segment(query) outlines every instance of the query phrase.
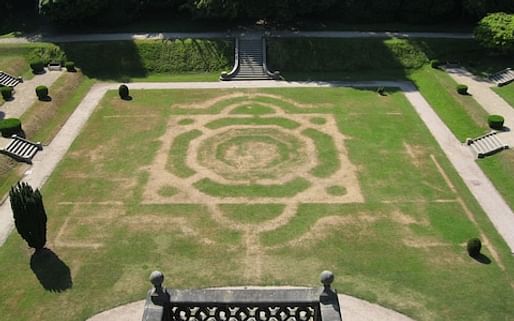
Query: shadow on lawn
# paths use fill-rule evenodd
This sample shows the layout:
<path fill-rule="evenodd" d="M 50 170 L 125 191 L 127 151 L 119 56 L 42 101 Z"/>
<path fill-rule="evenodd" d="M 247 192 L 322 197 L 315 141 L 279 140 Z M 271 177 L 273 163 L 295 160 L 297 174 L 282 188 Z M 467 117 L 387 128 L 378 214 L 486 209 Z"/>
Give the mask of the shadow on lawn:
<path fill-rule="evenodd" d="M 50 249 L 45 248 L 33 254 L 30 261 L 30 267 L 45 290 L 56 292 L 61 292 L 71 288 L 73 284 L 69 267 Z"/>
<path fill-rule="evenodd" d="M 470 257 L 474 259 L 474 260 L 482 264 L 491 264 L 492 261 L 491 260 L 489 257 L 481 253 L 479 253 L 476 255 Z"/>

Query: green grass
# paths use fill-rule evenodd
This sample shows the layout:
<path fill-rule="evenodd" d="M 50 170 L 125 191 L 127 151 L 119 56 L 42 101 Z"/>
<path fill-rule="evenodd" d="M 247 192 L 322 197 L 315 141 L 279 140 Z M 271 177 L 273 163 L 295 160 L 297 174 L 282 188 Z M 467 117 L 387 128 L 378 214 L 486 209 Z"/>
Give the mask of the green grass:
<path fill-rule="evenodd" d="M 242 114 L 257 115 L 272 114 L 276 112 L 271 108 L 271 107 L 259 105 L 250 105 L 246 106 L 241 106 L 236 108 L 229 113 L 234 114 Z"/>
<path fill-rule="evenodd" d="M 42 190 L 49 218 L 49 245 L 71 272 L 73 287 L 60 293 L 45 290 L 30 267 L 30 251 L 15 233 L 0 250 L 0 281 L 3 286 L 0 296 L 0 312 L 4 320 L 29 320 L 37 310 L 39 320 L 72 321 L 84 320 L 101 311 L 129 302 L 142 299 L 150 286 L 147 277 L 155 269 L 163 270 L 169 281 L 166 286 L 180 288 L 240 285 L 294 285 L 319 286 L 319 272 L 328 268 L 336 273 L 335 289 L 392 308 L 420 321 L 509 320 L 514 313 L 513 271 L 514 260 L 509 250 L 402 93 L 391 89 L 386 97 L 379 97 L 374 91 L 345 88 L 280 88 L 255 90 L 132 90 L 133 101 L 120 101 L 116 91 L 109 91 Z M 340 133 L 349 138 L 344 143 L 352 169 L 356 173 L 364 201 L 340 204 L 295 202 L 290 196 L 310 186 L 310 181 L 298 179 L 285 184 L 220 184 L 204 178 L 191 187 L 175 183 L 188 181 L 178 175 L 154 191 L 148 189 L 149 175 L 171 120 L 179 115 L 180 119 L 211 116 L 235 101 L 199 108 L 186 107 L 232 93 L 249 93 L 256 102 L 270 103 L 271 99 L 254 95 L 260 93 L 278 95 L 285 99 L 271 102 L 289 113 L 297 113 L 306 120 L 321 113 L 334 118 Z M 258 234 L 253 245 L 260 248 L 264 262 L 260 279 L 247 264 L 255 257 L 248 255 L 245 234 L 219 222 L 210 209 L 218 204 L 225 216 L 252 231 L 276 218 L 287 203 L 297 211 L 289 220 L 280 218 L 277 229 Z M 464 243 L 481 232 L 490 240 L 482 252 L 492 260 L 492 264 L 480 264 L 467 256 Z M 205 196 L 205 202 L 186 199 L 189 203 L 166 203 L 169 199 L 157 197 L 179 190 L 175 198 L 196 189 L 220 197 Z M 431 159 L 433 155 L 458 192 L 452 192 Z M 257 196 L 272 197 L 275 204 L 248 204 L 248 199 Z M 462 199 L 477 224 L 470 220 L 456 198 Z M 143 113 L 148 116 L 134 126 L 134 117 L 110 117 L 115 116 L 137 116 Z M 340 184 L 331 183 L 325 187 L 341 193 Z M 88 242 L 102 244 L 97 248 L 76 246 Z M 191 140 L 184 138 L 178 154 L 182 153 Z M 301 109 L 287 100 L 310 106 Z M 237 196 L 245 197 L 239 204 L 227 204 L 237 200 Z M 502 268 L 490 249 L 497 251 Z"/>
<path fill-rule="evenodd" d="M 317 130 L 310 128 L 303 131 L 302 134 L 305 135 L 313 140 L 317 150 L 318 159 L 319 163 L 316 167 L 312 169 L 311 173 L 317 177 L 327 177 L 333 174 L 338 170 L 340 166 L 340 162 L 338 156 L 338 152 L 331 136 Z"/>
<path fill-rule="evenodd" d="M 337 196 L 343 195 L 347 193 L 347 189 L 342 186 L 334 185 L 335 186 L 331 186 L 326 189 L 329 194 Z"/>
<path fill-rule="evenodd" d="M 206 178 L 199 181 L 194 184 L 195 188 L 204 193 L 213 196 L 222 197 L 267 197 L 278 198 L 291 197 L 307 189 L 311 185 L 308 181 L 302 178 L 296 178 L 283 184 L 272 184 L 268 185 L 256 184 L 243 184 L 227 185 L 218 183 Z"/>
<path fill-rule="evenodd" d="M 430 68 L 426 67 L 411 73 L 410 77 L 414 82 L 422 94 L 439 116 L 446 124 L 457 138 L 463 143 L 466 138 L 475 137 L 481 135 L 488 131 L 487 121 L 487 114 L 479 104 L 470 96 L 458 94 L 455 89 L 457 84 L 443 71 Z"/>
<path fill-rule="evenodd" d="M 220 208 L 223 212 L 225 216 L 237 222 L 244 223 L 249 223 L 254 224 L 264 222 L 268 220 L 272 219 L 280 215 L 284 209 L 285 205 L 281 204 L 221 204 Z"/>
<path fill-rule="evenodd" d="M 255 125 L 259 126 L 266 125 L 273 125 L 282 127 L 288 129 L 294 129 L 300 126 L 300 124 L 292 120 L 284 118 L 276 117 L 265 118 L 255 117 L 250 118 L 224 118 L 216 120 L 210 122 L 205 125 L 207 128 L 214 129 L 220 128 L 233 125 Z"/>
<path fill-rule="evenodd" d="M 489 131 L 487 123 L 487 117 L 488 113 L 470 96 L 463 96 L 456 93 L 454 89 L 455 84 L 446 73 L 427 67 L 411 74 L 413 80 L 422 94 L 432 106 L 437 113 L 459 140 L 463 141 L 468 137 L 475 137 Z M 495 186 L 500 192 L 511 208 L 514 208 L 514 195 L 511 190 L 514 186 L 514 180 L 511 174 L 514 170 L 514 154 L 509 150 L 497 154 L 478 161 L 478 163 L 484 172 L 491 180 Z M 508 101 L 508 94 L 505 96 L 508 91 L 509 85 L 500 91 L 505 97 L 504 98 Z"/>
<path fill-rule="evenodd" d="M 514 83 L 510 83 L 510 84 L 505 86 L 499 87 L 495 87 L 492 89 L 506 101 L 514 108 Z"/>
<path fill-rule="evenodd" d="M 188 177 L 194 175 L 195 171 L 190 168 L 187 164 L 186 159 L 187 155 L 187 151 L 190 141 L 200 136 L 201 136 L 202 132 L 198 130 L 194 130 L 178 135 L 171 146 L 170 153 L 169 161 L 167 165 L 167 169 L 171 172 L 180 177 Z"/>

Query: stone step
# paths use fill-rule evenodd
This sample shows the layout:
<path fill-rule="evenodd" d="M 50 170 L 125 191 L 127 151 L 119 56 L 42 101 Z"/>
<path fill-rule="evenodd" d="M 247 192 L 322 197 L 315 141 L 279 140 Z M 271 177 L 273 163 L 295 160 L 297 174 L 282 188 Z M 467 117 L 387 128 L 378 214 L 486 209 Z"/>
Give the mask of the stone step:
<path fill-rule="evenodd" d="M 486 156 L 491 155 L 502 150 L 510 147 L 506 144 L 505 145 L 497 135 L 497 132 L 492 132 L 487 134 L 473 139 L 467 138 L 466 143 L 471 149 L 477 158 L 482 158 Z"/>
<path fill-rule="evenodd" d="M 39 143 L 34 143 L 20 137 L 13 135 L 11 140 L 6 147 L 1 150 L 0 149 L 0 153 L 7 155 L 14 159 L 31 164 L 32 163 L 32 159 L 38 151 L 42 150 L 42 145 Z"/>
<path fill-rule="evenodd" d="M 21 82 L 22 82 L 21 78 L 16 77 L 2 71 L 0 71 L 0 85 L 11 87 L 15 87 L 17 85 Z"/>
<path fill-rule="evenodd" d="M 503 86 L 513 81 L 514 81 L 514 72 L 511 68 L 507 68 L 494 74 L 488 78 L 499 86 Z"/>

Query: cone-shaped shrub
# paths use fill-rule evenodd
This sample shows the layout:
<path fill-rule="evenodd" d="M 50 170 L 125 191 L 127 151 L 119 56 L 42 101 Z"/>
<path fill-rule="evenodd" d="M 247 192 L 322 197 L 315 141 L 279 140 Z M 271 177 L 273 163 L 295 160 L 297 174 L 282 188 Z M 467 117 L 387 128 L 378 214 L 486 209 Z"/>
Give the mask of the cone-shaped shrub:
<path fill-rule="evenodd" d="M 46 232 L 47 216 L 44 207 L 41 194 L 37 188 L 34 192 L 31 186 L 26 183 L 18 183 L 16 186 L 12 187 L 9 195 L 16 228 L 18 232 L 27 243 L 31 247 L 38 251 L 44 248 L 46 241 Z"/>
<path fill-rule="evenodd" d="M 43 100 L 47 98 L 49 92 L 47 87 L 42 85 L 38 86 L 35 88 L 36 94 L 39 100 Z"/>
<path fill-rule="evenodd" d="M 467 249 L 469 256 L 474 257 L 478 256 L 480 254 L 481 246 L 481 241 L 477 238 L 472 238 L 474 239 L 470 239 L 467 243 Z"/>
<path fill-rule="evenodd" d="M 119 86 L 119 90 L 118 90 L 120 98 L 123 99 L 128 99 L 129 95 L 129 90 L 127 85 L 123 84 Z"/>

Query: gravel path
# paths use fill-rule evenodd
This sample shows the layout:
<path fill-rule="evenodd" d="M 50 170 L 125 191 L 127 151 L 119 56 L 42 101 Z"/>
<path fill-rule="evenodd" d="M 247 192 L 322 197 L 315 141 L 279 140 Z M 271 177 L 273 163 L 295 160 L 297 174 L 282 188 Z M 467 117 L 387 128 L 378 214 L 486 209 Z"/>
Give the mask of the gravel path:
<path fill-rule="evenodd" d="M 189 38 L 204 39 L 243 37 L 258 34 L 255 32 L 200 32 L 196 33 L 190 32 L 164 32 L 160 33 L 104 33 L 82 34 L 53 35 L 38 34 L 28 35 L 24 37 L 10 38 L 6 38 L 0 39 L 0 44 L 9 44 L 37 42 L 71 42 L 104 41 L 158 40 L 169 39 L 185 39 Z M 472 33 L 453 33 L 431 32 L 376 32 L 370 31 L 364 32 L 352 31 L 275 31 L 265 34 L 269 37 L 273 37 L 294 38 L 298 37 L 321 38 L 422 38 L 473 39 Z"/>

